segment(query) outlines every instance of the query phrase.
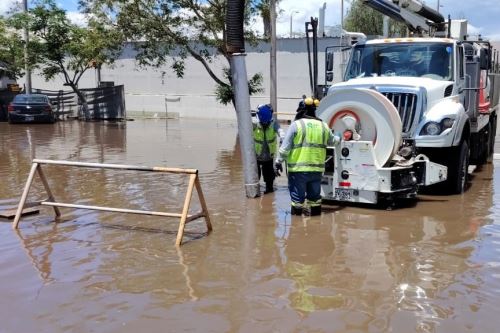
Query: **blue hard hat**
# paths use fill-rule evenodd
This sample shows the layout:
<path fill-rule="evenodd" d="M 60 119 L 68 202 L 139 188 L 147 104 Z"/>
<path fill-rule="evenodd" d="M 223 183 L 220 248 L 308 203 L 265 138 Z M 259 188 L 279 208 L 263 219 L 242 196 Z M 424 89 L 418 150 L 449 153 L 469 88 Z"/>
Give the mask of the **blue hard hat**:
<path fill-rule="evenodd" d="M 260 123 L 265 124 L 269 124 L 272 120 L 272 115 L 273 111 L 271 105 L 267 104 L 263 104 L 265 105 L 259 105 L 257 108 L 257 115 L 260 122 Z"/>

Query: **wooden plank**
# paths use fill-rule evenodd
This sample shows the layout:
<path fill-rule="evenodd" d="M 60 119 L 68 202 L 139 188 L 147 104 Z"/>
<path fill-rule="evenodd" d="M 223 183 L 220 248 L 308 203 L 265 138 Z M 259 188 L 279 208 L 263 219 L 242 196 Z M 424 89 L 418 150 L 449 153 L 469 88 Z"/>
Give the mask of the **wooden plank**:
<path fill-rule="evenodd" d="M 199 177 L 197 175 L 196 179 L 195 184 L 197 192 L 199 197 L 200 203 L 202 207 L 202 211 L 204 215 L 208 232 L 212 232 L 212 227 L 210 219 L 208 210 L 204 196 L 204 195 L 202 191 L 201 185 L 199 181 Z"/>
<path fill-rule="evenodd" d="M 41 165 L 38 165 L 37 171 L 45 189 L 48 195 L 48 201 L 55 201 L 54 197 L 51 190 L 50 190 L 48 182 L 42 169 Z M 53 208 L 56 215 L 56 217 L 60 217 L 61 215 L 60 211 L 55 205 Z"/>
<path fill-rule="evenodd" d="M 186 225 L 187 223 L 202 217 L 206 215 L 205 214 L 204 212 L 199 212 L 199 213 L 192 215 L 188 215 L 188 216 L 186 220 Z"/>
<path fill-rule="evenodd" d="M 38 163 L 32 163 L 32 166 L 30 172 L 28 176 L 28 179 L 22 194 L 17 210 L 16 215 L 12 224 L 12 229 L 17 229 L 22 214 L 21 214 L 25 207 L 27 197 L 37 169 L 38 167 Z"/>
<path fill-rule="evenodd" d="M 49 160 L 38 159 L 34 159 L 32 163 L 47 164 L 56 165 L 84 167 L 94 168 L 117 169 L 129 170 L 134 171 L 148 171 L 185 174 L 197 174 L 199 170 L 195 169 L 183 169 L 179 168 L 159 167 L 154 167 L 140 166 L 128 165 L 110 164 L 94 163 L 71 161 Z"/>
<path fill-rule="evenodd" d="M 176 245 L 177 247 L 181 246 L 183 237 L 184 229 L 188 215 L 189 208 L 191 200 L 193 190 L 195 185 L 195 181 L 197 178 L 197 174 L 191 174 L 189 180 L 189 182 L 185 199 L 182 212 L 177 235 L 176 241 Z"/>
<path fill-rule="evenodd" d="M 58 207 L 73 208 L 93 210 L 113 212 L 117 212 L 135 214 L 148 215 L 152 216 L 173 217 L 181 217 L 181 214 L 177 213 L 160 212 L 152 211 L 136 210 L 120 208 L 109 207 L 74 204 L 55 202 L 43 201 L 45 202 L 41 202 L 41 206 L 53 206 Z"/>
<path fill-rule="evenodd" d="M 8 210 L 0 211 L 0 218 L 12 219 L 16 216 L 17 208 L 16 208 Z M 39 209 L 32 207 L 30 208 L 26 208 L 21 212 L 21 216 L 32 215 L 37 214 L 39 213 Z"/>

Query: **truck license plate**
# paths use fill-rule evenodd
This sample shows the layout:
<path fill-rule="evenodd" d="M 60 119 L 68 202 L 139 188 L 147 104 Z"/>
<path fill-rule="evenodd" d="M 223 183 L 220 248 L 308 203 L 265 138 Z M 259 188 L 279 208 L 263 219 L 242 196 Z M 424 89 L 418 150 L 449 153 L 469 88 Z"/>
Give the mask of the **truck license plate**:
<path fill-rule="evenodd" d="M 34 117 L 32 116 L 25 116 L 25 121 L 33 121 L 34 119 Z"/>
<path fill-rule="evenodd" d="M 351 201 L 353 196 L 353 190 L 351 189 L 342 189 L 336 188 L 335 191 L 335 196 L 336 200 L 343 201 Z"/>

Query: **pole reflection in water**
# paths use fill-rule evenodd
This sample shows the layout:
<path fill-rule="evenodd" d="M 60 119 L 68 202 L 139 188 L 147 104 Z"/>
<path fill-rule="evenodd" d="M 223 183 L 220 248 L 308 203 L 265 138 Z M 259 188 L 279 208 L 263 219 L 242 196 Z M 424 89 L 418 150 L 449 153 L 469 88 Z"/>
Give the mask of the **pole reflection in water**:
<path fill-rule="evenodd" d="M 50 261 L 50 257 L 53 252 L 53 241 L 54 233 L 56 226 L 54 223 L 50 233 L 50 237 L 40 243 L 40 235 L 36 234 L 33 236 L 23 236 L 22 232 L 18 229 L 13 230 L 13 232 L 19 239 L 21 245 L 36 271 L 38 272 L 40 278 L 44 284 L 48 284 L 54 281 L 51 275 L 52 271 L 52 265 Z"/>
<path fill-rule="evenodd" d="M 179 263 L 183 268 L 183 274 L 185 278 L 187 288 L 189 292 L 189 296 L 190 296 L 192 301 L 197 301 L 198 299 L 199 298 L 195 295 L 195 291 L 192 285 L 191 279 L 189 275 L 189 267 L 184 261 L 184 255 L 182 249 L 179 247 L 177 247 L 177 252 L 179 259 Z"/>

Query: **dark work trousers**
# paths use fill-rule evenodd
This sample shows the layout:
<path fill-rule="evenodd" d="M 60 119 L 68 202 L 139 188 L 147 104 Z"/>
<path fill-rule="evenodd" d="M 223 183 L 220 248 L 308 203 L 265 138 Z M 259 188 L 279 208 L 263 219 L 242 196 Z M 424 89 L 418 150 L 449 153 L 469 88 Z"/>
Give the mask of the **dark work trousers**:
<path fill-rule="evenodd" d="M 292 206 L 299 207 L 303 206 L 306 198 L 309 206 L 321 206 L 321 188 L 322 172 L 288 172 L 288 184 L 291 198 L 292 202 Z"/>
<path fill-rule="evenodd" d="M 266 188 L 270 189 L 273 185 L 273 182 L 275 178 L 274 168 L 274 164 L 273 160 L 268 160 L 270 161 L 258 161 L 257 160 L 259 180 L 261 176 L 261 173 L 266 184 Z"/>

